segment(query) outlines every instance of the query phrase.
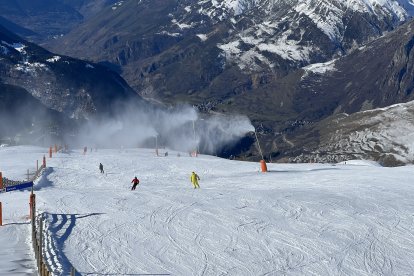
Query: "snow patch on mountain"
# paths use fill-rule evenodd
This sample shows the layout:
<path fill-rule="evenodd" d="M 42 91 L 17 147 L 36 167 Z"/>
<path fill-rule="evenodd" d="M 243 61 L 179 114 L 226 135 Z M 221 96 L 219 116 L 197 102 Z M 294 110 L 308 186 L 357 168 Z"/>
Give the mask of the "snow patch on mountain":
<path fill-rule="evenodd" d="M 179 37 L 183 34 L 175 32 L 174 33 L 165 31 L 164 31 L 162 31 L 158 33 L 158 34 L 174 37 Z"/>
<path fill-rule="evenodd" d="M 59 56 L 53 56 L 53 57 L 46 60 L 46 61 L 50 63 L 54 63 L 60 60 L 62 58 Z"/>
<path fill-rule="evenodd" d="M 311 53 L 318 51 L 317 47 L 301 45 L 299 41 L 290 38 L 292 31 L 288 30 L 280 35 L 277 39 L 270 39 L 260 34 L 265 33 L 269 36 L 273 36 L 276 25 L 273 25 L 268 22 L 266 22 L 257 26 L 257 31 L 250 30 L 239 36 L 239 41 L 231 41 L 227 43 L 218 45 L 218 47 L 224 51 L 227 60 L 236 62 L 240 68 L 248 68 L 247 65 L 252 69 L 251 67 L 255 60 L 259 60 L 271 67 L 275 66 L 274 62 L 265 57 L 267 53 L 275 54 L 286 60 L 297 62 L 309 62 Z M 244 50 L 247 44 L 249 50 Z"/>
<path fill-rule="evenodd" d="M 197 34 L 196 36 L 202 41 L 206 41 L 208 39 L 207 35 L 203 34 Z"/>
<path fill-rule="evenodd" d="M 112 10 L 116 10 L 119 6 L 120 8 L 124 2 L 125 1 L 120 1 L 116 3 L 112 6 Z"/>
<path fill-rule="evenodd" d="M 271 68 L 273 65 L 265 56 L 257 52 L 253 51 L 246 51 L 240 58 L 241 62 L 238 65 L 241 70 L 250 71 L 260 71 L 263 67 L 263 65 L 266 65 Z"/>
<path fill-rule="evenodd" d="M 26 45 L 25 45 L 21 43 L 13 43 L 11 46 L 16 50 L 21 53 L 25 53 L 25 51 Z"/>
<path fill-rule="evenodd" d="M 309 61 L 310 53 L 316 49 L 311 46 L 303 46 L 299 44 L 299 41 L 289 39 L 289 35 L 291 34 L 291 29 L 282 34 L 280 38 L 273 43 L 259 43 L 256 48 L 262 52 L 267 52 L 274 53 L 282 57 L 283 59 L 295 61 Z"/>
<path fill-rule="evenodd" d="M 294 9 L 298 14 L 302 14 L 306 16 L 312 20 L 318 28 L 324 32 L 331 40 L 334 40 L 341 37 L 341 33 L 339 29 L 343 25 L 342 20 L 343 14 L 344 16 L 344 11 L 336 6 L 329 2 L 322 2 L 321 0 L 318 6 L 312 5 L 313 0 L 308 0 L 301 3 L 294 7 Z"/>
<path fill-rule="evenodd" d="M 181 23 L 176 20 L 177 19 L 172 19 L 171 22 L 179 27 L 179 29 L 183 30 L 184 29 L 189 29 L 193 27 L 193 23 L 189 24 L 185 23 Z"/>
<path fill-rule="evenodd" d="M 237 41 L 231 42 L 227 44 L 219 45 L 217 46 L 224 51 L 224 56 L 228 62 L 235 62 L 239 68 L 243 70 L 254 71 L 260 71 L 262 67 L 258 63 L 259 60 L 262 65 L 266 65 L 269 67 L 273 67 L 273 64 L 263 55 L 259 52 L 254 49 L 247 51 L 242 51 L 239 49 L 240 43 Z"/>
<path fill-rule="evenodd" d="M 238 15 L 242 13 L 243 11 L 243 2 L 246 2 L 242 0 L 226 0 L 228 1 L 224 1 L 222 6 L 233 11 L 234 13 L 234 15 Z M 212 1 L 217 3 L 219 1 Z"/>
<path fill-rule="evenodd" d="M 23 63 L 16 64 L 15 67 L 16 70 L 24 72 L 24 73 L 35 74 L 37 70 L 48 70 L 48 67 L 44 64 L 36 62 L 32 63 L 27 62 L 23 62 Z"/>
<path fill-rule="evenodd" d="M 8 46 L 10 48 L 12 48 L 21 53 L 26 53 L 25 49 L 27 46 L 21 43 L 10 43 L 12 44 L 5 42 L 7 41 L 1 41 L 2 44 Z"/>
<path fill-rule="evenodd" d="M 335 61 L 337 60 L 333 60 L 323 63 L 318 63 L 312 64 L 302 68 L 303 69 L 307 72 L 311 72 L 320 74 L 324 74 L 331 71 L 335 71 Z"/>

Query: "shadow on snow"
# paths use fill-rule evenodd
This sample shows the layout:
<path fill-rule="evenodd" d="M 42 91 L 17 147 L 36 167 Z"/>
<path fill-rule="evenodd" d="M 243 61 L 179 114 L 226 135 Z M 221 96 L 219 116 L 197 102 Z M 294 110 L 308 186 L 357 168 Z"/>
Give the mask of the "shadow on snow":
<path fill-rule="evenodd" d="M 78 214 L 59 214 L 43 213 L 44 218 L 47 222 L 47 230 L 49 233 L 46 238 L 50 236 L 51 240 L 46 244 L 44 249 L 46 254 L 53 257 L 49 259 L 49 266 L 53 272 L 58 272 L 59 275 L 70 275 L 72 265 L 63 252 L 65 242 L 68 238 L 72 232 L 77 220 L 93 216 L 101 215 L 104 213 Z M 59 272 L 55 270 L 60 270 Z"/>

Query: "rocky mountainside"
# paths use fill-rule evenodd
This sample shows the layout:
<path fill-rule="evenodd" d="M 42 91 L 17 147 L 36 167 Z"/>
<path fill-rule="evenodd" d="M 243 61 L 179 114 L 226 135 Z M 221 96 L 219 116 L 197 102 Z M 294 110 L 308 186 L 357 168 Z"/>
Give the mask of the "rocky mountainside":
<path fill-rule="evenodd" d="M 27 0 L 0 0 L 0 23 L 16 34 L 20 35 L 31 41 L 41 43 L 47 40 L 58 37 L 67 33 L 86 19 L 101 11 L 105 7 L 117 2 L 113 0 L 43 0 L 39 1 Z"/>
<path fill-rule="evenodd" d="M 267 141 L 265 147 L 267 152 L 271 152 L 274 158 L 279 158 L 297 156 L 314 156 L 317 151 L 320 158 L 334 159 L 338 151 L 321 150 L 328 147 L 327 140 L 332 141 L 337 134 L 337 130 L 343 128 L 340 124 L 335 128 L 325 122 L 336 122 L 338 117 L 347 116 L 348 126 L 356 116 L 346 115 L 377 108 L 382 108 L 398 103 L 413 101 L 414 97 L 413 91 L 414 87 L 414 20 L 397 29 L 375 40 L 356 50 L 351 54 L 329 62 L 308 66 L 279 80 L 267 84 L 253 95 L 242 95 L 233 104 L 240 106 L 252 115 L 255 110 L 252 106 L 257 106 L 259 101 L 266 99 L 261 105 L 269 119 L 272 115 L 271 107 L 279 113 L 285 112 L 286 121 L 279 121 L 270 119 L 263 123 L 263 139 Z M 274 89 L 283 89 L 289 92 L 285 97 L 274 97 L 270 91 Z M 363 129 L 366 124 L 362 124 L 355 118 L 355 129 Z M 368 152 L 361 152 L 357 146 L 352 153 L 368 156 Z M 397 114 L 389 124 L 398 123 L 399 116 Z M 352 133 L 344 130 L 342 137 Z M 342 158 L 352 158 L 353 154 L 347 156 L 343 154 Z M 222 109 L 228 109 L 227 105 L 222 105 Z M 378 152 L 371 157 L 378 158 Z M 405 135 L 411 135 L 408 130 Z M 366 116 L 373 113 L 364 113 Z"/>
<path fill-rule="evenodd" d="M 85 20 L 97 14 L 107 7 L 116 7 L 119 0 L 57 0 L 62 3 L 71 7 L 81 14 Z"/>
<path fill-rule="evenodd" d="M 60 40 L 57 47 L 67 53 L 87 56 L 95 60 L 105 60 L 120 68 L 124 76 L 142 96 L 172 103 L 188 101 L 198 105 L 201 110 L 247 114 L 254 121 L 269 158 L 285 160 L 285 157 L 294 157 L 306 152 L 318 152 L 321 141 L 321 130 L 315 127 L 319 121 L 342 112 L 351 113 L 401 102 L 412 100 L 411 58 L 412 22 L 392 31 L 411 17 L 413 12 L 412 3 L 408 1 L 373 1 L 261 1 L 207 1 L 192 3 L 183 0 L 177 4 L 169 1 L 126 1 L 116 9 L 86 23 Z M 227 149 L 226 155 L 242 150 L 245 158 L 259 155 L 252 139 L 248 137 L 233 149 Z M 101 27 L 103 22 L 110 22 L 98 32 L 91 33 Z M 135 13 L 126 20 L 124 15 Z"/>
<path fill-rule="evenodd" d="M 68 34 L 48 42 L 47 47 L 58 53 L 99 62 L 119 72 L 142 97 L 167 104 L 186 102 L 196 105 L 201 111 L 246 114 L 253 120 L 268 158 L 283 160 L 307 160 L 305 155 L 313 156 L 317 153 L 327 160 L 336 154 L 332 147 L 328 152 L 324 143 L 336 130 L 324 123 L 338 116 L 412 100 L 412 73 L 413 22 L 406 23 L 414 13 L 412 0 L 305 0 L 226 0 L 204 1 L 184 0 L 180 1 L 166 0 L 125 0 L 102 5 L 81 24 L 76 24 Z M 234 147 L 222 150 L 222 156 L 238 155 L 242 158 L 253 158 L 259 155 L 252 137 L 247 137 Z M 86 2 L 78 0 L 72 7 L 80 13 Z M 68 1 L 58 0 L 67 5 Z"/>
<path fill-rule="evenodd" d="M 338 162 L 353 159 L 369 159 L 374 160 L 385 166 L 395 166 L 414 162 L 414 101 L 402 104 L 398 104 L 387 107 L 354 113 L 350 115 L 344 113 L 338 114 L 320 122 L 312 129 L 319 134 L 320 141 L 317 148 L 310 151 L 303 151 L 298 156 L 288 159 L 294 162 Z M 301 145 L 306 149 L 310 149 L 306 145 L 305 140 L 301 140 Z M 311 142 L 308 138 L 307 142 Z M 297 141 L 300 139 L 293 139 Z"/>
<path fill-rule="evenodd" d="M 214 93 L 209 87 L 211 83 L 228 82 L 227 78 L 236 78 L 233 85 L 225 89 L 218 87 L 225 93 L 237 88 L 244 79 L 258 75 L 263 78 L 268 74 L 276 76 L 283 76 L 292 71 L 309 64 L 326 61 L 345 54 L 367 41 L 395 28 L 409 17 L 411 10 L 405 9 L 395 1 L 362 1 L 326 0 L 320 1 L 270 0 L 172 1 L 121 1 L 118 6 L 106 9 L 50 46 L 54 51 L 99 62 L 105 61 L 119 67 L 130 84 L 144 95 L 165 100 L 169 98 L 180 98 L 188 93 L 198 95 L 201 101 L 207 99 L 201 92 Z M 180 85 L 175 85 L 179 79 Z"/>
<path fill-rule="evenodd" d="M 51 117 L 58 119 L 66 118 L 69 125 L 69 118 L 80 120 L 92 117 L 96 114 L 112 114 L 121 102 L 135 101 L 139 102 L 140 98 L 119 75 L 105 67 L 95 64 L 68 57 L 53 54 L 34 44 L 28 42 L 8 31 L 0 26 L 0 86 L 0 96 L 5 100 L 1 102 L 3 114 L 10 114 L 21 113 L 21 116 L 1 116 L 2 125 L 6 124 L 13 127 L 15 118 L 30 118 L 38 113 L 45 114 L 44 118 Z M 16 109 L 14 103 L 21 103 L 22 108 Z"/>

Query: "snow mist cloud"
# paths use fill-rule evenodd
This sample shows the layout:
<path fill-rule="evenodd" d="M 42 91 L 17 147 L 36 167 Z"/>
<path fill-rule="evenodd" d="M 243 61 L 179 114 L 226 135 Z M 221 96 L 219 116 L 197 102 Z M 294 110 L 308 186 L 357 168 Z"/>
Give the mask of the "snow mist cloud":
<path fill-rule="evenodd" d="M 155 148 L 156 145 L 174 150 L 189 152 L 200 148 L 205 153 L 214 154 L 224 146 L 237 142 L 241 138 L 247 133 L 255 129 L 248 118 L 244 116 L 226 115 L 201 116 L 193 107 L 187 106 L 180 106 L 166 110 L 145 108 L 138 108 L 134 106 L 123 107 L 124 111 L 120 114 L 109 116 L 105 118 L 91 119 L 84 125 L 76 136 L 76 144 L 80 146 L 105 147 L 148 147 Z M 74 143 L 73 139 L 69 142 Z"/>

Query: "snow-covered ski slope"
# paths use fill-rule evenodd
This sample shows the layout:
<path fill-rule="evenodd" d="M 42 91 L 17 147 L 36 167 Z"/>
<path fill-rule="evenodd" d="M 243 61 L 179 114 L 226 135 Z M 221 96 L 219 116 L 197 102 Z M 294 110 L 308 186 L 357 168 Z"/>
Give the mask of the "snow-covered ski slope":
<path fill-rule="evenodd" d="M 182 152 L 180 157 L 169 150 L 169 157 L 155 157 L 152 149 L 105 150 L 101 149 L 83 156 L 79 149 L 68 154 L 60 153 L 47 161 L 50 167 L 36 185 L 37 207 L 39 211 L 46 212 L 49 223 L 47 252 L 56 275 L 69 275 L 69 262 L 83 275 L 414 275 L 414 167 L 385 168 L 366 161 L 349 161 L 345 164 L 268 164 L 269 173 L 259 173 L 259 163 L 232 161 L 209 156 L 190 157 Z M 28 192 L 13 192 L 0 195 L 3 206 L 3 222 L 6 226 L 0 228 L 0 255 L 5 256 L 3 246 L 16 241 L 9 229 L 22 228 L 20 234 L 29 234 L 29 224 L 22 224 L 27 221 Z M 0 148 L 0 168 L 6 176 L 23 177 L 25 170 L 47 150 L 30 147 Z M 201 189 L 194 190 L 189 180 L 191 171 L 199 173 Z M 136 191 L 130 191 L 131 181 L 135 174 L 141 181 Z M 7 275 L 1 268 L 18 264 L 5 262 L 0 258 L 0 274 Z M 104 166 L 105 174 L 100 174 L 98 167 L 100 161 Z M 26 275 L 30 275 L 30 261 L 26 268 Z M 7 214 L 6 209 L 14 211 Z"/>

